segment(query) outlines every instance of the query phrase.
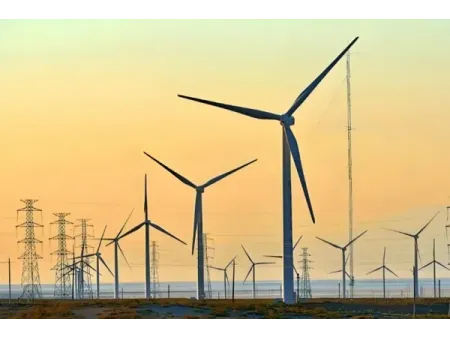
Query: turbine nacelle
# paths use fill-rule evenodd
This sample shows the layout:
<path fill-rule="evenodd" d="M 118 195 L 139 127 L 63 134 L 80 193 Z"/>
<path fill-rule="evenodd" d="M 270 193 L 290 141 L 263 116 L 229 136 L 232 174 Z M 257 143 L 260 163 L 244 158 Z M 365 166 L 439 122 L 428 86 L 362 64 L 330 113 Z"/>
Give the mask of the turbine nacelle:
<path fill-rule="evenodd" d="M 295 119 L 293 115 L 290 115 L 284 114 L 280 116 L 280 123 L 282 126 L 289 127 L 295 124 Z"/>
<path fill-rule="evenodd" d="M 198 186 L 200 187 L 196 187 L 196 192 L 200 193 L 204 193 L 205 189 L 203 186 Z"/>

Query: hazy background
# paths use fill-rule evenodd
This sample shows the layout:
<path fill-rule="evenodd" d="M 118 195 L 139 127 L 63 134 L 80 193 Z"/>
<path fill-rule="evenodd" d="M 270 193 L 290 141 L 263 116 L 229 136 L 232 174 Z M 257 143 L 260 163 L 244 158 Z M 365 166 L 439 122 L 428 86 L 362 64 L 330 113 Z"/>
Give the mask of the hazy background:
<path fill-rule="evenodd" d="M 12 21 L 0 21 L 0 169 L 0 260 L 13 259 L 13 282 L 20 283 L 21 261 L 16 260 L 24 248 L 15 243 L 25 232 L 15 233 L 16 210 L 24 206 L 20 199 L 36 198 L 43 213 L 44 230 L 36 233 L 45 243 L 37 250 L 45 255 L 40 264 L 41 282 L 54 282 L 54 272 L 49 269 L 57 260 L 48 254 L 57 248 L 56 241 L 49 245 L 48 238 L 57 234 L 53 212 L 70 212 L 69 221 L 90 217 L 97 237 L 107 223 L 107 236 L 115 235 L 131 210 L 135 208 L 129 227 L 143 221 L 143 173 L 149 174 L 149 206 L 151 219 L 189 243 L 186 247 L 153 230 L 150 239 L 160 242 L 160 281 L 196 280 L 196 258 L 190 254 L 195 193 L 142 154 L 145 150 L 198 184 L 256 157 L 259 161 L 205 191 L 204 198 L 204 228 L 214 240 L 214 264 L 222 266 L 238 253 L 237 279 L 243 279 L 250 265 L 239 245 L 244 244 L 256 261 L 264 254 L 281 254 L 281 127 L 275 122 L 254 120 L 240 115 L 176 98 L 178 93 L 282 113 L 287 110 L 297 96 L 356 35 L 361 37 L 352 50 L 353 153 L 355 235 L 369 228 L 369 232 L 355 244 L 355 279 L 381 264 L 383 246 L 388 245 L 388 266 L 403 277 L 411 277 L 413 240 L 382 230 L 384 226 L 415 233 L 438 210 L 443 210 L 419 240 L 423 264 L 431 260 L 432 238 L 436 238 L 438 260 L 448 264 L 444 207 L 449 201 L 449 180 L 450 66 L 450 21 L 388 21 L 304 20 L 202 21 L 184 20 Z M 308 246 L 313 262 L 312 278 L 329 278 L 328 272 L 341 266 L 339 252 L 314 238 L 318 235 L 341 245 L 348 241 L 348 200 L 345 63 L 343 59 L 297 112 L 293 129 L 299 143 L 317 223 L 311 223 L 297 175 L 293 177 L 294 238 L 304 234 L 300 247 Z M 144 280 L 144 230 L 122 241 L 122 246 L 134 268 L 130 271 L 121 260 L 121 282 Z M 281 279 L 281 265 L 258 268 L 258 279 Z M 112 269 L 113 246 L 101 250 Z M 0 265 L 0 283 L 7 283 L 7 268 Z M 211 279 L 221 280 L 222 274 L 212 270 Z M 426 269 L 420 276 L 431 276 L 433 269 Z M 113 278 L 104 273 L 103 280 L 111 282 Z"/>

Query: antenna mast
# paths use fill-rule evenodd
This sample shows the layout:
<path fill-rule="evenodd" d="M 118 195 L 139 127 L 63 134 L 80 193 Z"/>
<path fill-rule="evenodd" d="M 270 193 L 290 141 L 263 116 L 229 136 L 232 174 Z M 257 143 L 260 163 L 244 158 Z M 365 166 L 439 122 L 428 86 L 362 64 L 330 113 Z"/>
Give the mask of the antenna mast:
<path fill-rule="evenodd" d="M 347 54 L 346 71 L 347 69 L 347 119 L 348 123 L 347 127 L 348 135 L 348 168 L 349 190 L 349 241 L 353 240 L 353 198 L 352 175 L 352 142 L 351 137 L 352 125 L 351 102 L 351 87 L 350 64 L 350 51 Z M 349 258 L 350 270 L 350 298 L 353 298 L 354 293 L 354 289 L 353 250 L 353 244 L 351 244 L 349 249 L 350 260 Z"/>

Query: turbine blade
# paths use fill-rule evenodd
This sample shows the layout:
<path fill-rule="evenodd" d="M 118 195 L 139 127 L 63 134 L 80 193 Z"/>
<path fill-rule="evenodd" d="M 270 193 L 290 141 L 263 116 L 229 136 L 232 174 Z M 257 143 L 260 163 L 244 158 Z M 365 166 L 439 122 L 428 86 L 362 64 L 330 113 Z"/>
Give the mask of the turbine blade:
<path fill-rule="evenodd" d="M 228 287 L 230 287 L 230 285 L 228 277 L 226 270 L 225 271 L 225 277 Z"/>
<path fill-rule="evenodd" d="M 253 263 L 249 270 L 243 282 L 244 285 L 246 281 L 251 272 L 254 267 Z"/>
<path fill-rule="evenodd" d="M 244 251 L 251 262 L 253 264 L 255 263 L 253 262 L 245 248 L 244 249 L 243 245 L 241 245 Z"/>
<path fill-rule="evenodd" d="M 226 265 L 225 270 L 230 266 L 235 259 L 236 259 L 237 255 L 227 264 L 227 267 Z"/>
<path fill-rule="evenodd" d="M 398 233 L 401 234 L 414 238 L 414 235 L 408 233 L 395 230 L 391 229 L 383 228 L 385 230 Z"/>
<path fill-rule="evenodd" d="M 315 218 L 311 203 L 310 198 L 304 173 L 301 161 L 300 154 L 297 142 L 289 126 L 284 126 L 283 124 L 283 129 L 285 133 L 290 150 L 295 164 L 300 181 L 308 207 L 311 218 L 313 223 L 315 223 Z"/>
<path fill-rule="evenodd" d="M 128 231 L 124 234 L 120 236 L 117 240 L 121 239 L 133 233 L 138 230 L 144 225 L 145 225 L 145 222 L 143 222 L 141 223 Z"/>
<path fill-rule="evenodd" d="M 150 158 L 165 169 L 169 172 L 179 180 L 183 183 L 195 189 L 197 188 L 196 185 L 180 174 L 176 172 L 172 169 L 167 166 L 152 156 L 145 152 L 143 153 Z"/>
<path fill-rule="evenodd" d="M 118 248 L 122 255 L 126 263 L 130 269 L 132 269 L 131 266 L 128 261 L 122 249 L 121 248 L 119 243 L 117 243 Z"/>
<path fill-rule="evenodd" d="M 134 211 L 134 209 L 133 209 L 126 220 L 119 232 L 116 237 L 116 239 L 119 238 L 122 232 L 129 220 Z"/>
<path fill-rule="evenodd" d="M 384 247 L 383 260 L 383 265 L 385 265 L 386 250 L 386 247 Z"/>
<path fill-rule="evenodd" d="M 277 264 L 274 262 L 259 262 L 255 263 L 255 265 L 262 265 Z"/>
<path fill-rule="evenodd" d="M 195 245 L 196 237 L 196 233 L 198 225 L 200 209 L 201 197 L 201 193 L 199 192 L 196 193 L 196 198 L 194 210 L 194 221 L 193 232 L 192 249 L 192 253 L 190 254 L 194 255 Z"/>
<path fill-rule="evenodd" d="M 257 159 L 255 159 L 251 161 L 234 169 L 220 175 L 210 180 L 201 186 L 204 188 L 206 188 L 230 175 L 243 168 L 257 161 Z"/>
<path fill-rule="evenodd" d="M 396 274 L 395 274 L 392 270 L 385 266 L 386 271 L 387 270 L 392 274 L 398 278 L 401 278 Z"/>
<path fill-rule="evenodd" d="M 330 272 L 327 274 L 332 274 L 342 272 L 342 268 L 341 270 L 338 270 Z"/>
<path fill-rule="evenodd" d="M 99 258 L 100 260 L 110 273 L 113 277 L 114 276 L 112 272 L 104 260 L 100 255 Z"/>
<path fill-rule="evenodd" d="M 294 102 L 291 108 L 287 111 L 286 115 L 291 116 L 296 110 L 309 96 L 315 89 L 325 77 L 334 67 L 339 61 L 347 52 L 360 37 L 357 37 L 341 52 L 321 74 L 300 94 Z"/>
<path fill-rule="evenodd" d="M 254 109 L 242 107 L 221 103 L 183 95 L 178 95 L 178 97 L 197 102 L 228 110 L 244 115 L 255 118 L 259 119 L 274 120 L 280 120 L 280 116 L 272 113 Z"/>
<path fill-rule="evenodd" d="M 347 271 L 345 273 L 347 277 L 351 280 L 351 277 Z"/>
<path fill-rule="evenodd" d="M 295 244 L 293 248 L 294 251 L 300 241 L 302 239 L 303 235 L 299 237 L 299 238 Z"/>
<path fill-rule="evenodd" d="M 445 268 L 445 269 L 450 271 L 450 269 L 441 263 L 437 261 L 436 260 L 436 264 L 440 265 L 441 267 Z"/>
<path fill-rule="evenodd" d="M 219 268 L 211 266 L 207 266 L 210 268 L 220 271 L 224 271 L 224 269 Z"/>
<path fill-rule="evenodd" d="M 95 272 L 98 271 L 96 269 L 91 266 L 88 262 L 85 262 L 82 264 L 86 265 Z M 83 271 L 86 273 L 87 273 L 87 271 Z M 99 274 L 102 276 L 102 275 L 100 272 Z"/>
<path fill-rule="evenodd" d="M 185 245 L 187 245 L 186 243 L 170 233 L 164 229 L 160 226 L 154 223 L 150 223 L 150 225 L 161 232 L 162 232 L 176 240 L 181 243 Z"/>
<path fill-rule="evenodd" d="M 346 258 L 344 265 L 345 263 L 345 267 L 346 266 L 350 256 L 350 254 L 348 254 Z"/>
<path fill-rule="evenodd" d="M 296 274 L 297 276 L 298 274 L 298 272 L 296 268 L 295 269 L 295 265 L 293 265 L 293 268 Z"/>
<path fill-rule="evenodd" d="M 274 258 L 280 259 L 284 256 L 270 255 L 263 255 L 263 257 Z"/>
<path fill-rule="evenodd" d="M 417 243 L 417 248 L 418 258 L 421 265 L 422 263 L 421 256 L 419 246 Z"/>
<path fill-rule="evenodd" d="M 105 225 L 102 235 L 100 239 L 98 247 L 96 252 L 98 253 L 101 247 L 101 242 L 102 244 L 103 239 L 107 226 L 108 225 Z"/>
<path fill-rule="evenodd" d="M 383 266 L 380 267 L 375 269 L 367 273 L 366 275 L 368 275 L 379 270 L 383 268 Z"/>
<path fill-rule="evenodd" d="M 347 248 L 348 247 L 359 238 L 365 234 L 368 230 L 365 231 L 359 235 L 355 238 L 350 241 L 344 248 Z"/>
<path fill-rule="evenodd" d="M 344 249 L 342 248 L 337 245 L 323 239 L 316 236 L 316 238 L 334 247 L 338 249 L 342 249 L 340 250 Z"/>
<path fill-rule="evenodd" d="M 415 235 L 417 236 L 429 225 L 440 212 L 439 210 L 428 222 L 424 227 L 420 229 L 418 233 Z"/>
<path fill-rule="evenodd" d="M 434 262 L 432 261 L 427 264 L 423 266 L 419 269 L 419 271 L 429 266 Z"/>

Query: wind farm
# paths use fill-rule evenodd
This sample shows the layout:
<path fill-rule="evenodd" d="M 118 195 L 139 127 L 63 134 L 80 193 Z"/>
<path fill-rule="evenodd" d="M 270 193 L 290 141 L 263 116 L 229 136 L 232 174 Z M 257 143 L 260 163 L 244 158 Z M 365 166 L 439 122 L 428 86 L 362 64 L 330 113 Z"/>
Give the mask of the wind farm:
<path fill-rule="evenodd" d="M 192 31 L 183 23 L 166 42 L 166 50 L 150 29 L 141 31 L 130 23 L 120 23 L 132 38 L 110 37 L 127 48 L 119 49 L 106 38 L 102 40 L 114 52 L 105 64 L 91 54 L 88 68 L 55 70 L 71 60 L 57 41 L 48 56 L 52 67 L 45 68 L 38 56 L 35 61 L 45 74 L 29 72 L 18 63 L 8 68 L 15 79 L 0 83 L 6 89 L 0 109 L 13 112 L 0 130 L 4 144 L 26 138 L 15 150 L 5 150 L 0 239 L 0 318 L 253 318 L 257 319 L 368 318 L 448 318 L 450 311 L 450 245 L 446 238 L 450 205 L 442 162 L 442 133 L 429 133 L 428 127 L 439 117 L 421 116 L 422 106 L 411 110 L 408 99 L 413 96 L 420 102 L 446 98 L 437 88 L 432 95 L 420 92 L 409 82 L 396 86 L 395 94 L 384 90 L 379 77 L 380 65 L 371 53 L 379 52 L 367 30 L 350 29 L 334 38 L 323 33 L 312 43 L 313 33 L 297 33 L 274 22 L 277 39 L 268 36 L 264 47 L 258 39 L 247 39 L 247 46 L 211 23 L 211 32 L 204 26 L 205 37 L 214 32 L 226 45 L 208 39 L 211 50 L 200 40 L 191 39 L 198 52 L 187 50 L 185 59 L 179 55 L 185 43 L 179 30 Z M 43 132 L 48 126 L 38 123 L 32 109 L 45 117 L 56 132 Z M 153 37 L 156 56 L 141 48 L 150 46 L 143 37 Z M 419 133 L 406 111 L 413 111 L 424 133 Z M 386 102 L 396 102 L 389 115 L 378 107 Z M 281 140 L 269 121 L 280 123 Z M 20 74 L 27 79 L 22 89 L 17 82 Z M 350 95 L 350 54 L 352 58 L 352 91 Z M 12 46 L 11 53 L 30 53 Z M 127 49 L 142 56 L 125 56 Z M 47 221 L 47 214 L 58 217 L 57 221 Z M 25 149 L 26 159 L 14 155 Z M 257 33 L 243 30 L 243 37 Z M 46 106 L 54 115 L 43 114 Z"/>

